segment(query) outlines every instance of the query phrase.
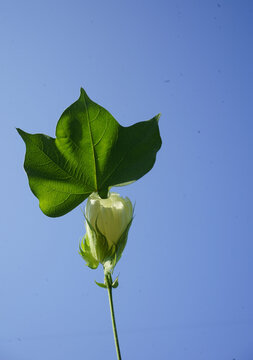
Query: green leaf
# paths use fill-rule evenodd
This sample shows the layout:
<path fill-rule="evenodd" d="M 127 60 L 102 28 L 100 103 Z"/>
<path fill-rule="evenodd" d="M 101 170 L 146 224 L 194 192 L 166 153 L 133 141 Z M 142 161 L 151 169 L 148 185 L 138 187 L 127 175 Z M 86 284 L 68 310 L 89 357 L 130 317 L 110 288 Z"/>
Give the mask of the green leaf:
<path fill-rule="evenodd" d="M 105 284 L 97 282 L 96 280 L 95 282 L 99 287 L 107 289 L 107 286 Z"/>
<path fill-rule="evenodd" d="M 42 134 L 29 134 L 20 129 L 17 130 L 26 144 L 26 153 L 24 167 L 27 173 L 31 190 L 39 200 L 41 210 L 47 215 L 53 217 L 64 215 L 82 202 L 93 192 L 98 192 L 101 197 L 106 197 L 109 187 L 119 184 L 136 181 L 148 172 L 154 165 L 157 152 L 161 146 L 161 140 L 158 125 L 159 115 L 147 121 L 137 123 L 128 127 L 121 126 L 107 110 L 90 100 L 85 91 L 82 88 L 79 99 L 64 111 L 58 122 L 56 129 L 56 139 Z"/>
<path fill-rule="evenodd" d="M 113 289 L 114 288 L 117 288 L 119 284 L 118 277 L 117 277 L 112 284 Z"/>

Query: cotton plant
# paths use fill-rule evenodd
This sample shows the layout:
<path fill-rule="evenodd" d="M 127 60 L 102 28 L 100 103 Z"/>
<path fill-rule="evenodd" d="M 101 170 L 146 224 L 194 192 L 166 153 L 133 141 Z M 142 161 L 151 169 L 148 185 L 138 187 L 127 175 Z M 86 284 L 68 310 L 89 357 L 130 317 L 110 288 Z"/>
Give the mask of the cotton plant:
<path fill-rule="evenodd" d="M 159 114 L 150 120 L 140 122 L 128 127 L 121 126 L 108 111 L 91 100 L 82 88 L 80 98 L 63 112 L 57 124 L 55 138 L 42 134 L 30 134 L 20 129 L 16 129 L 26 144 L 26 151 L 24 167 L 27 174 L 31 190 L 38 199 L 40 208 L 45 215 L 52 217 L 63 216 L 87 199 L 84 215 L 86 232 L 79 246 L 79 252 L 89 268 L 95 269 L 101 264 L 104 271 L 104 282 L 96 284 L 108 290 L 109 300 L 115 344 L 118 360 L 121 356 L 116 326 L 112 295 L 112 289 L 118 287 L 118 278 L 112 279 L 114 269 L 121 257 L 127 242 L 128 233 L 133 220 L 133 206 L 130 199 L 122 197 L 117 193 L 110 191 L 113 186 L 126 185 L 137 180 L 151 170 L 155 162 L 157 152 L 161 146 L 161 141 L 158 124 Z"/>

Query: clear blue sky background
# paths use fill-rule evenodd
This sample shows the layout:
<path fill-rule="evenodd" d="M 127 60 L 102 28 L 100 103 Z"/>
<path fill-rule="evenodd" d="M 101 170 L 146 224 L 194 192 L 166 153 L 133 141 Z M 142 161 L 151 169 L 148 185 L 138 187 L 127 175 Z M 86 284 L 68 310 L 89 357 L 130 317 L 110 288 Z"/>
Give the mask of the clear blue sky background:
<path fill-rule="evenodd" d="M 80 86 L 84 87 L 91 99 L 103 106 L 124 126 L 148 119 L 161 111 L 160 127 L 163 143 L 153 170 L 135 184 L 120 189 L 120 193 L 136 202 L 135 217 L 124 254 L 114 273 L 119 274 L 120 287 L 113 292 L 123 359 L 224 360 L 253 360 L 253 302 L 252 279 L 253 270 L 252 197 L 253 71 L 253 2 L 245 0 L 191 1 L 152 0 L 148 1 L 119 0 L 25 1 L 1 0 L 0 5 L 0 92 L 1 150 L 0 279 L 0 360 L 52 360 L 115 359 L 115 353 L 106 291 L 96 286 L 94 280 L 103 281 L 102 268 L 93 271 L 86 267 L 78 252 L 79 242 L 84 233 L 83 204 L 64 217 L 53 219 L 47 217 L 40 211 L 37 200 L 31 193 L 23 167 L 25 146 L 14 127 L 19 127 L 28 132 L 54 135 L 56 124 L 63 110 L 78 98 Z"/>

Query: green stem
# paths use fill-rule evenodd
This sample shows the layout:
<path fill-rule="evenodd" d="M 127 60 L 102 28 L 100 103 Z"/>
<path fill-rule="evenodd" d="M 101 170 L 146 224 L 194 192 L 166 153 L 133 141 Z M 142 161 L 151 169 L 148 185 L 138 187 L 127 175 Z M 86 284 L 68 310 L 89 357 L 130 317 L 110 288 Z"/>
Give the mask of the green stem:
<path fill-rule="evenodd" d="M 108 293 L 110 308 L 112 324 L 114 337 L 115 344 L 117 355 L 117 359 L 120 360 L 121 360 L 121 356 L 117 331 L 115 319 L 114 309 L 112 295 L 112 281 L 111 274 L 107 274 L 105 277 Z"/>

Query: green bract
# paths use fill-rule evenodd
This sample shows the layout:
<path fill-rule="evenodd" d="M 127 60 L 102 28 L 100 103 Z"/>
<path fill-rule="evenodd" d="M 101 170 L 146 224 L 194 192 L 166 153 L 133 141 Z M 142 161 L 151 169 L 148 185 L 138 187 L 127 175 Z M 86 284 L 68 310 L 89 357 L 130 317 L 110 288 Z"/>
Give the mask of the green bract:
<path fill-rule="evenodd" d="M 112 272 L 114 267 L 119 260 L 126 245 L 129 229 L 132 222 L 133 214 L 133 209 L 131 201 L 127 198 L 123 198 L 118 194 L 110 192 L 108 198 L 102 200 L 97 193 L 94 193 L 89 196 L 86 206 L 85 214 L 86 222 L 86 234 L 80 245 L 80 253 L 88 266 L 93 269 L 97 267 L 100 262 L 103 265 L 105 273 Z"/>
<path fill-rule="evenodd" d="M 82 88 L 79 99 L 64 111 L 58 122 L 56 129 L 56 139 L 42 134 L 29 134 L 20 129 L 17 129 L 26 144 L 26 153 L 24 166 L 28 176 L 30 188 L 39 201 L 41 210 L 48 216 L 55 217 L 63 215 L 70 211 L 82 202 L 93 192 L 97 192 L 102 198 L 106 197 L 110 186 L 137 180 L 144 175 L 153 167 L 157 152 L 161 146 L 158 124 L 159 115 L 147 121 L 137 123 L 128 127 L 121 126 L 107 110 L 90 100 L 85 91 Z"/>

